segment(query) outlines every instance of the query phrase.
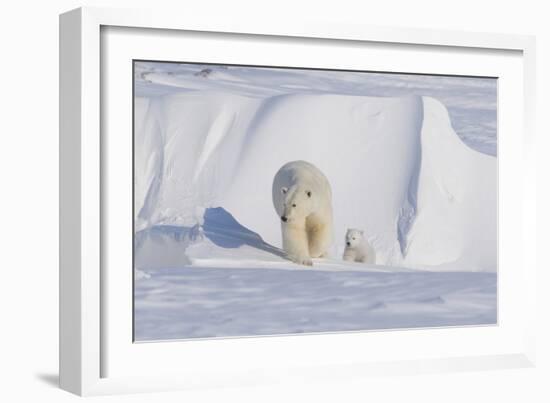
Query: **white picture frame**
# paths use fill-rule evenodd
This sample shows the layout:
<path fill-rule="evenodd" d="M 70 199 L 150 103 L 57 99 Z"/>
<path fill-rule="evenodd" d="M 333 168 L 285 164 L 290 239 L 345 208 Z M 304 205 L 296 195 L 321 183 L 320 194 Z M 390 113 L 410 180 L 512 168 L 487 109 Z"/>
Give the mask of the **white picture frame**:
<path fill-rule="evenodd" d="M 291 22 L 198 19 L 193 16 L 148 10 L 125 10 L 94 8 L 80 8 L 61 15 L 60 20 L 60 385 L 64 389 L 80 395 L 91 395 L 281 382 L 330 379 L 385 374 L 389 375 L 533 366 L 535 361 L 534 347 L 536 270 L 535 253 L 535 178 L 534 141 L 535 41 L 530 36 L 358 26 L 324 23 L 295 24 Z M 127 288 L 120 288 L 125 305 L 114 306 L 108 297 L 121 284 L 112 280 L 106 288 L 104 266 L 108 250 L 103 229 L 111 218 L 102 213 L 107 197 L 110 164 L 106 165 L 105 140 L 101 135 L 105 129 L 102 93 L 110 92 L 109 84 L 102 81 L 102 57 L 106 41 L 102 34 L 108 27 L 155 30 L 159 32 L 192 32 L 195 37 L 215 33 L 218 38 L 241 34 L 259 43 L 291 41 L 309 47 L 313 41 L 328 41 L 335 49 L 346 44 L 376 44 L 380 47 L 396 45 L 398 50 L 413 47 L 440 68 L 432 52 L 441 52 L 452 58 L 465 51 L 479 55 L 511 52 L 509 83 L 512 93 L 520 95 L 505 108 L 516 108 L 518 116 L 499 117 L 499 123 L 518 129 L 499 151 L 499 171 L 519 192 L 500 182 L 500 192 L 507 195 L 507 204 L 500 207 L 513 222 L 507 223 L 500 212 L 499 228 L 515 228 L 519 234 L 499 237 L 499 263 L 505 257 L 518 268 L 509 282 L 523 302 L 497 327 L 473 330 L 455 329 L 430 331 L 431 335 L 422 331 L 362 333 L 252 338 L 167 343 L 135 349 L 126 333 L 128 311 L 119 322 L 116 311 L 128 308 Z M 345 351 L 331 353 L 335 346 L 343 344 L 358 346 L 365 342 L 401 345 L 405 339 L 417 347 L 432 344 L 436 337 L 447 341 L 438 349 L 428 349 L 412 356 L 397 346 L 390 356 L 387 347 L 376 357 L 373 351 L 353 356 Z M 505 282 L 499 285 L 499 306 L 506 305 L 511 294 Z M 168 50 L 179 39 L 173 35 L 164 45 Z M 461 339 L 466 347 L 460 349 L 447 347 Z M 109 317 L 116 317 L 121 329 L 113 327 Z M 516 177 L 509 177 L 511 163 L 515 165 Z M 203 358 L 211 355 L 222 357 L 217 361 Z M 291 358 L 284 351 L 301 351 Z M 132 87 L 129 76 L 125 87 Z M 178 358 L 169 362 L 168 355 Z"/>

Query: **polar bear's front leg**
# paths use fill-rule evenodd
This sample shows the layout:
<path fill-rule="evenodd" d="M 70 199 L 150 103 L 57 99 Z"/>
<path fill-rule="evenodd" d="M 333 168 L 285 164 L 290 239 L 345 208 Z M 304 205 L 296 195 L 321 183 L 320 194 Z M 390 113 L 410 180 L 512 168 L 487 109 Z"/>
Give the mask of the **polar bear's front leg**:
<path fill-rule="evenodd" d="M 298 264 L 311 266 L 313 264 L 309 253 L 308 236 L 304 225 L 294 225 L 282 224 L 282 228 L 283 248 L 289 259 Z"/>
<path fill-rule="evenodd" d="M 321 214 L 311 214 L 306 220 L 306 230 L 307 230 L 309 254 L 313 258 L 326 258 L 332 241 L 332 220 Z"/>

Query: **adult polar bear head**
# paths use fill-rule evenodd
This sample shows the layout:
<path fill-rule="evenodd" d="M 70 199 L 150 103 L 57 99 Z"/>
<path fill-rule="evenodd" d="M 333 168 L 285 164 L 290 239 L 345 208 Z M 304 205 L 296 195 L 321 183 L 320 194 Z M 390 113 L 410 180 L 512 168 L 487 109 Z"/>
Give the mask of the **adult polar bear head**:
<path fill-rule="evenodd" d="M 281 204 L 282 210 L 280 208 L 276 211 L 280 216 L 282 221 L 289 224 L 308 216 L 315 210 L 317 197 L 312 198 L 312 191 L 303 187 L 304 186 L 295 185 L 289 188 L 285 187 L 281 187 L 282 199 L 283 199 Z"/>
<path fill-rule="evenodd" d="M 307 161 L 292 161 L 282 166 L 276 174 L 273 182 L 272 193 L 274 207 L 281 221 L 283 244 L 283 248 L 291 260 L 300 264 L 312 265 L 312 258 L 325 257 L 332 242 L 333 223 L 332 202 L 332 193 L 328 178 L 316 167 Z"/>

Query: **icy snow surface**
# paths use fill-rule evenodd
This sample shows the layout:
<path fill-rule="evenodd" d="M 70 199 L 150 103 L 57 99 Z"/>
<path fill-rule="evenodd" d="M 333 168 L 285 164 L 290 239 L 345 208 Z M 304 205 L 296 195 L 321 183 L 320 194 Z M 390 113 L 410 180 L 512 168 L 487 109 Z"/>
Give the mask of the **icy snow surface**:
<path fill-rule="evenodd" d="M 149 340 L 460 325 L 496 323 L 496 135 L 491 131 L 496 119 L 491 117 L 496 104 L 493 80 L 471 78 L 406 76 L 151 63 L 136 63 L 135 136 L 135 340 Z M 298 159 L 310 161 L 322 170 L 332 184 L 336 242 L 330 259 L 315 260 L 312 269 L 289 263 L 280 249 L 280 224 L 272 206 L 271 187 L 274 173 L 286 162 Z M 362 228 L 377 253 L 377 265 L 364 265 L 340 260 L 346 228 Z M 471 131 L 458 117 L 452 120 L 465 130 L 457 137 L 443 101 L 470 119 Z"/>

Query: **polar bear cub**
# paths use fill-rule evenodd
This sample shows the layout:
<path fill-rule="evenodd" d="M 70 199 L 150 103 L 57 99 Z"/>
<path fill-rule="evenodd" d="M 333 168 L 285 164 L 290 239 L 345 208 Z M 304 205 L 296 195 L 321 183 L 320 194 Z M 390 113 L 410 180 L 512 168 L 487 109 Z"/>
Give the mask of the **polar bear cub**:
<path fill-rule="evenodd" d="M 327 178 L 317 167 L 307 161 L 292 161 L 283 165 L 275 175 L 272 188 L 272 195 L 274 207 L 281 221 L 282 239 L 283 248 L 288 258 L 296 263 L 304 265 L 312 265 L 312 258 L 326 257 L 333 240 L 332 190 Z"/>
<path fill-rule="evenodd" d="M 364 231 L 356 229 L 348 229 L 345 238 L 346 244 L 343 256 L 343 260 L 372 264 L 376 263 L 376 255 L 374 250 L 367 240 L 364 237 Z"/>

